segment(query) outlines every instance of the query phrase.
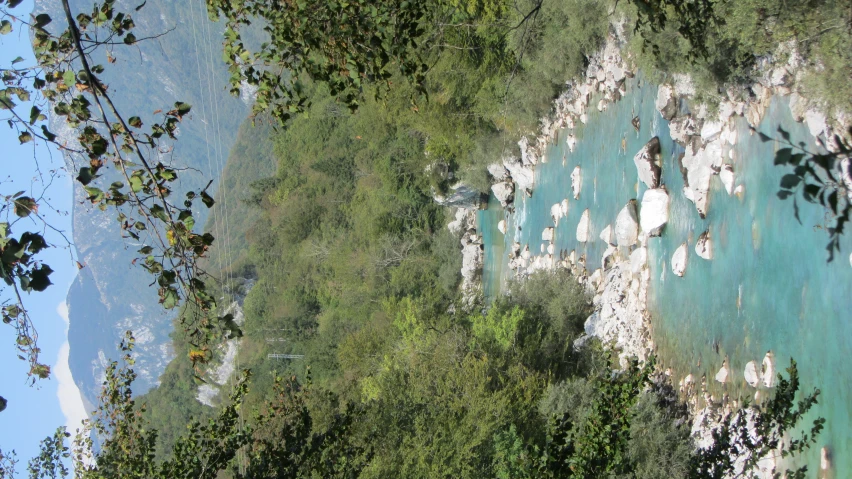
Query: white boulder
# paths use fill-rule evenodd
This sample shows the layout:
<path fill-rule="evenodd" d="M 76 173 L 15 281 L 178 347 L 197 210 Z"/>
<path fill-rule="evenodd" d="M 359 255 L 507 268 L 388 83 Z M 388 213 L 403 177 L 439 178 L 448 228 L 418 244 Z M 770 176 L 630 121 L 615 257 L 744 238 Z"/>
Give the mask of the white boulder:
<path fill-rule="evenodd" d="M 501 206 L 506 207 L 514 201 L 514 184 L 510 181 L 505 181 L 492 185 L 491 189 L 496 199 L 500 202 Z"/>
<path fill-rule="evenodd" d="M 509 174 L 507 170 L 503 164 L 497 163 L 493 163 L 486 168 L 489 173 L 496 181 L 500 182 L 504 181 L 508 179 Z"/>
<path fill-rule="evenodd" d="M 636 204 L 635 200 L 630 200 L 624 208 L 617 214 L 615 229 L 615 238 L 618 246 L 627 247 L 634 245 L 638 240 L 639 225 L 637 220 L 636 209 Z"/>
<path fill-rule="evenodd" d="M 534 184 L 534 173 L 533 169 L 523 163 L 523 161 L 513 157 L 507 157 L 503 159 L 503 165 L 509 173 L 513 181 L 521 191 L 527 190 L 532 188 Z"/>
<path fill-rule="evenodd" d="M 709 230 L 702 233 L 701 234 L 696 242 L 695 251 L 698 256 L 706 260 L 713 260 L 713 243 L 710 237 Z"/>
<path fill-rule="evenodd" d="M 674 89 L 669 85 L 663 84 L 658 87 L 657 99 L 656 97 L 655 105 L 656 109 L 660 112 L 664 119 L 668 121 L 675 117 L 678 111 L 678 102 L 674 94 Z"/>
<path fill-rule="evenodd" d="M 699 126 L 695 119 L 690 115 L 684 115 L 686 116 L 674 118 L 669 125 L 671 138 L 678 143 L 685 146 L 689 138 L 695 135 L 699 134 L 700 130 Z"/>
<path fill-rule="evenodd" d="M 728 369 L 726 364 L 725 363 L 720 369 L 715 376 L 715 380 L 720 383 L 724 384 L 728 381 L 729 373 Z"/>
<path fill-rule="evenodd" d="M 694 203 L 699 214 L 702 218 L 706 216 L 710 181 L 711 177 L 721 168 L 722 158 L 721 142 L 713 141 L 697 151 L 693 152 L 692 148 L 687 148 L 681 163 L 687 172 L 686 179 L 687 186 L 684 188 L 691 190 L 684 195 Z"/>
<path fill-rule="evenodd" d="M 635 274 L 639 274 L 642 270 L 647 264 L 648 258 L 647 248 L 643 247 L 639 247 L 632 252 L 630 256 L 630 265 L 631 271 Z"/>
<path fill-rule="evenodd" d="M 658 188 L 646 190 L 643 195 L 640 213 L 640 225 L 642 230 L 650 236 L 659 236 L 668 220 L 670 198 L 665 188 Z"/>
<path fill-rule="evenodd" d="M 721 168 L 720 174 L 720 178 L 728 195 L 732 195 L 734 188 L 734 183 L 735 179 L 732 165 L 728 164 L 724 164 Z"/>
<path fill-rule="evenodd" d="M 684 275 L 687 264 L 688 258 L 688 247 L 687 243 L 683 243 L 682 245 L 677 248 L 673 255 L 671 262 L 672 270 L 674 274 L 680 277 Z"/>
<path fill-rule="evenodd" d="M 574 199 L 578 199 L 581 191 L 582 183 L 582 177 L 581 168 L 577 165 L 571 173 L 571 180 L 573 195 Z"/>
<path fill-rule="evenodd" d="M 762 371 L 763 383 L 765 387 L 769 388 L 773 388 L 775 385 L 775 362 L 773 353 L 770 351 L 765 354 L 762 364 Z"/>
<path fill-rule="evenodd" d="M 637 168 L 639 179 L 649 188 L 657 188 L 660 183 L 661 168 L 658 162 L 660 153 L 660 143 L 658 137 L 653 137 L 634 157 L 634 162 Z"/>
<path fill-rule="evenodd" d="M 554 240 L 554 234 L 555 230 L 554 227 L 548 227 L 543 230 L 542 235 L 542 241 L 549 242 L 553 242 Z"/>
<path fill-rule="evenodd" d="M 827 125 L 826 118 L 824 114 L 812 108 L 806 111 L 805 116 L 805 122 L 810 132 L 814 138 L 817 138 L 827 130 Z"/>
<path fill-rule="evenodd" d="M 760 381 L 760 377 L 758 373 L 757 368 L 755 361 L 749 361 L 745 367 L 744 373 L 744 377 L 746 381 L 749 385 L 753 387 L 757 387 Z"/>
<path fill-rule="evenodd" d="M 550 214 L 554 223 L 558 228 L 559 221 L 564 215 L 561 203 L 557 203 L 552 205 L 550 209 Z"/>
<path fill-rule="evenodd" d="M 590 212 L 587 208 L 582 214 L 581 218 L 577 227 L 576 236 L 577 241 L 585 243 L 589 240 L 590 220 Z"/>
<path fill-rule="evenodd" d="M 500 220 L 497 225 L 497 229 L 501 233 L 505 235 L 507 230 L 506 221 L 504 220 Z"/>
<path fill-rule="evenodd" d="M 616 245 L 613 235 L 612 229 L 610 225 L 607 225 L 602 231 L 599 236 L 601 240 L 610 245 Z M 850 256 L 850 260 L 852 263 L 852 256 Z"/>

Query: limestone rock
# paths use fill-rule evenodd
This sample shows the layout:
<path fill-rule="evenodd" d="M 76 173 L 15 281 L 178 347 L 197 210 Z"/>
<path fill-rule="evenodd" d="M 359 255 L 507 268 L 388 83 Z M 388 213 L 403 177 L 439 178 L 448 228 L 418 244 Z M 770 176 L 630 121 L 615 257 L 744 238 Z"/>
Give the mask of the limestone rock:
<path fill-rule="evenodd" d="M 649 188 L 657 188 L 660 183 L 661 168 L 658 162 L 660 151 L 660 143 L 658 137 L 653 137 L 634 157 L 634 162 L 638 171 L 639 179 Z"/>
<path fill-rule="evenodd" d="M 557 203 L 552 205 L 550 209 L 550 214 L 554 223 L 558 228 L 559 221 L 564 215 L 561 203 Z"/>
<path fill-rule="evenodd" d="M 581 218 L 577 227 L 576 236 L 577 241 L 585 243 L 589 240 L 590 220 L 590 212 L 587 208 L 582 214 Z"/>
<path fill-rule="evenodd" d="M 706 216 L 710 182 L 710 178 L 721 168 L 722 158 L 721 141 L 713 141 L 697 151 L 688 148 L 682 160 L 682 165 L 686 171 L 687 187 L 691 192 L 685 194 L 695 205 L 702 218 Z"/>
<path fill-rule="evenodd" d="M 745 188 L 743 184 L 739 184 L 734 190 L 733 193 L 741 200 L 743 199 L 745 192 Z"/>
<path fill-rule="evenodd" d="M 571 180 L 573 195 L 574 199 L 578 199 L 581 191 L 582 183 L 582 177 L 581 168 L 577 165 L 571 173 Z"/>
<path fill-rule="evenodd" d="M 638 240 L 639 225 L 637 220 L 636 209 L 636 204 L 635 200 L 630 200 L 624 208 L 619 213 L 616 219 L 615 234 L 616 243 L 622 247 L 628 247 L 634 245 Z"/>
<path fill-rule="evenodd" d="M 688 258 L 688 247 L 687 243 L 683 243 L 682 245 L 677 248 L 673 255 L 671 263 L 673 273 L 681 278 L 684 275 L 687 264 Z"/>
<path fill-rule="evenodd" d="M 678 143 L 685 146 L 687 143 L 689 138 L 693 136 L 698 135 L 700 131 L 700 127 L 697 121 L 690 115 L 684 115 L 686 116 L 674 118 L 669 125 L 671 138 Z"/>
<path fill-rule="evenodd" d="M 505 235 L 507 230 L 506 221 L 501 219 L 498 223 L 497 228 L 499 232 Z"/>
<path fill-rule="evenodd" d="M 493 163 L 488 166 L 487 170 L 494 180 L 500 182 L 507 180 L 509 176 L 509 172 L 502 163 Z"/>
<path fill-rule="evenodd" d="M 616 245 L 613 235 L 612 229 L 610 225 L 607 225 L 601 232 L 599 236 L 601 240 L 610 245 Z M 850 256 L 850 261 L 852 261 L 852 256 Z"/>
<path fill-rule="evenodd" d="M 720 177 L 725 189 L 729 196 L 733 193 L 735 179 L 732 165 L 728 164 L 725 164 L 721 166 Z"/>
<path fill-rule="evenodd" d="M 658 87 L 657 99 L 656 97 L 655 105 L 656 109 L 660 112 L 664 119 L 668 121 L 675 117 L 678 111 L 678 103 L 677 99 L 674 95 L 674 89 L 669 85 L 663 84 Z"/>
<path fill-rule="evenodd" d="M 639 247 L 632 252 L 630 256 L 630 263 L 631 271 L 635 274 L 641 273 L 642 269 L 646 267 L 648 258 L 647 248 L 643 247 Z"/>
<path fill-rule="evenodd" d="M 710 237 L 709 230 L 702 233 L 701 234 L 696 242 L 695 251 L 698 256 L 706 260 L 713 260 L 713 243 Z"/>
<path fill-rule="evenodd" d="M 501 206 L 505 207 L 514 202 L 514 184 L 508 180 L 503 182 L 494 184 L 491 188 L 496 199 L 500 202 Z"/>
<path fill-rule="evenodd" d="M 701 138 L 706 142 L 712 141 L 716 139 L 721 135 L 724 125 L 724 123 L 720 121 L 706 121 L 703 125 L 700 134 Z"/>
<path fill-rule="evenodd" d="M 749 361 L 745 367 L 744 373 L 744 377 L 746 381 L 749 385 L 753 387 L 757 387 L 760 381 L 760 379 L 755 361 Z"/>
<path fill-rule="evenodd" d="M 800 95 L 796 92 L 793 92 L 790 96 L 790 109 L 793 117 L 795 121 L 800 122 L 804 121 L 807 110 L 807 100 Z"/>
<path fill-rule="evenodd" d="M 522 161 L 512 157 L 507 157 L 503 159 L 503 165 L 509 173 L 514 182 L 521 191 L 524 191 L 532 188 L 534 184 L 534 173 L 533 169 L 526 165 L 524 165 Z"/>
<path fill-rule="evenodd" d="M 773 353 L 770 351 L 765 354 L 762 364 L 762 371 L 763 383 L 765 387 L 769 388 L 773 388 L 775 385 L 775 362 Z"/>
<path fill-rule="evenodd" d="M 720 369 L 715 376 L 715 380 L 720 383 L 724 384 L 728 381 L 729 373 L 728 369 L 726 365 L 723 365 Z"/>
<path fill-rule="evenodd" d="M 827 125 L 826 118 L 824 114 L 812 108 L 806 111 L 805 116 L 805 121 L 811 134 L 816 138 L 827 131 Z"/>
<path fill-rule="evenodd" d="M 555 241 L 554 240 L 554 235 L 555 229 L 552 227 L 548 227 L 543 230 L 542 235 L 542 241 L 549 242 Z"/>
<path fill-rule="evenodd" d="M 567 135 L 566 142 L 567 148 L 568 146 L 569 152 L 573 153 L 576 147 L 577 141 L 576 137 L 573 135 Z"/>
<path fill-rule="evenodd" d="M 668 220 L 669 210 L 669 196 L 665 188 L 659 188 L 646 190 L 643 195 L 640 214 L 640 225 L 642 230 L 650 236 L 659 236 Z"/>

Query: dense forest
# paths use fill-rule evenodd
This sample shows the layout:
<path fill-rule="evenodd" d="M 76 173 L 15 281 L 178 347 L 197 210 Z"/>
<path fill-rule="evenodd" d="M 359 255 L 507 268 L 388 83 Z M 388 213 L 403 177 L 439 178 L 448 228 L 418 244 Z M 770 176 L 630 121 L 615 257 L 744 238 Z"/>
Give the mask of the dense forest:
<path fill-rule="evenodd" d="M 542 273 L 509 286 L 506 296 L 463 301 L 460 295 L 461 237 L 447 228 L 449 210 L 434 201 L 459 181 L 487 193 L 490 183 L 486 165 L 516 150 L 519 138 L 533 134 L 566 83 L 579 74 L 613 28 L 628 36 L 628 53 L 646 79 L 688 72 L 696 80 L 698 98 L 711 102 L 722 91 L 748 83 L 753 66 L 786 42 L 795 41 L 819 67 L 805 80 L 814 98 L 848 111 L 852 63 L 848 5 L 830 0 L 791 4 L 778 0 L 669 2 L 570 0 L 560 1 L 442 0 L 411 7 L 408 2 L 354 2 L 365 25 L 377 27 L 373 44 L 350 55 L 351 70 L 316 67 L 333 63 L 340 42 L 312 43 L 334 21 L 299 24 L 291 33 L 278 32 L 282 20 L 265 1 L 245 2 L 245 13 L 211 0 L 211 16 L 229 19 L 225 57 L 249 58 L 238 51 L 234 27 L 248 13 L 265 16 L 272 46 L 264 44 L 258 57 L 274 64 L 269 48 L 292 42 L 313 53 L 280 76 L 270 75 L 272 68 L 236 69 L 234 82 L 252 81 L 261 86 L 256 114 L 241 127 L 207 229 L 220 240 L 206 260 L 222 297 L 242 299 L 244 317 L 237 363 L 251 374 L 234 375 L 235 394 L 212 409 L 195 401 L 198 384 L 206 379 L 179 330 L 174 334 L 177 357 L 162 376 L 160 386 L 132 403 L 145 412 L 134 425 L 147 440 L 139 451 L 125 450 L 118 434 L 103 444 L 104 465 L 120 473 L 132 457 L 150 469 L 139 477 L 193 472 L 196 477 L 607 477 L 620 478 L 721 477 L 735 468 L 730 459 L 745 439 L 754 461 L 770 453 L 812 405 L 815 395 L 800 401 L 795 363 L 757 418 L 760 439 L 747 439 L 746 425 L 733 416 L 730 437 L 720 433 L 714 448 L 695 449 L 684 407 L 652 362 L 620 364 L 606 346 L 592 341 L 578 349 L 573 347 L 592 308 L 589 293 L 568 272 Z M 382 15 L 414 22 L 405 39 L 389 49 Z M 289 3 L 283 10 L 299 18 L 322 2 Z M 181 469 L 188 457 L 208 458 L 221 448 L 217 460 Z M 271 351 L 305 356 L 302 360 L 278 361 L 267 359 Z M 104 391 L 130 391 L 119 380 Z M 785 445 L 796 453 L 813 441 Z M 287 340 L 270 347 L 269 335 Z"/>

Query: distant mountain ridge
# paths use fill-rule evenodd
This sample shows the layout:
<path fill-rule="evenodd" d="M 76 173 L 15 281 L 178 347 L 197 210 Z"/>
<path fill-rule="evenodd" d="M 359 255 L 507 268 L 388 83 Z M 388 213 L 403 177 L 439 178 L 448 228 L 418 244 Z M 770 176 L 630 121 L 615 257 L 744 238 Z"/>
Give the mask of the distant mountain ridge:
<path fill-rule="evenodd" d="M 212 179 L 211 192 L 215 193 L 225 160 L 248 110 L 245 100 L 230 96 L 227 91 L 228 72 L 221 60 L 221 25 L 209 21 L 203 0 L 176 2 L 165 0 L 148 0 L 138 12 L 134 10 L 142 1 L 118 1 L 116 9 L 131 14 L 136 24 L 134 32 L 139 39 L 169 32 L 161 37 L 140 42 L 133 46 L 115 48 L 115 64 L 108 64 L 105 58 L 95 60 L 107 67 L 103 77 L 120 112 L 127 117 L 137 115 L 147 124 L 155 110 L 171 108 L 178 100 L 194 105 L 191 114 L 180 124 L 178 139 L 172 151 L 159 160 L 184 168 L 176 193 L 205 185 Z M 73 213 L 74 240 L 83 268 L 70 288 L 67 299 L 70 320 L 69 335 L 70 350 L 69 365 L 88 410 L 92 409 L 100 390 L 104 368 L 110 359 L 117 357 L 116 346 L 126 330 L 134 330 L 137 380 L 133 391 L 139 395 L 156 385 L 159 376 L 173 356 L 170 336 L 174 312 L 164 310 L 159 304 L 155 288 L 150 286 L 151 277 L 140 268 L 131 265 L 139 246 L 129 241 L 122 240 L 115 212 L 92 210 L 79 183 L 75 183 Z M 37 0 L 34 13 L 49 13 L 60 29 L 65 15 L 58 0 Z M 70 0 L 74 15 L 92 10 L 93 0 Z M 204 224 L 209 212 L 203 209 L 194 212 L 199 224 Z M 67 135 L 74 133 L 52 120 L 52 128 Z M 77 163 L 81 159 L 65 158 L 67 163 Z"/>

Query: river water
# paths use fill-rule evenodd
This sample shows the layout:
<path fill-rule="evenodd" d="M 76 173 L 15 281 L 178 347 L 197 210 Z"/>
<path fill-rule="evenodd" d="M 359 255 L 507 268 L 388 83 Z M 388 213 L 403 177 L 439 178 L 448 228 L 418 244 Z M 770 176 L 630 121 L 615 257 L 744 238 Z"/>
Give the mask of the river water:
<path fill-rule="evenodd" d="M 590 111 L 587 125 L 577 124 L 575 152 L 567 151 L 564 132 L 547 150 L 546 163 L 536 166 L 534 196 L 515 198 L 516 213 L 507 217 L 492 196 L 488 210 L 479 212 L 479 227 L 486 245 L 483 281 L 486 297 L 498 295 L 508 278 L 507 252 L 514 240 L 529 246 L 533 254 L 540 254 L 542 229 L 553 225 L 549 207 L 569 197 L 569 212 L 556 227 L 555 249 L 586 255 L 589 272 L 599 267 L 606 244 L 597 237 L 630 199 L 641 199 L 645 186 L 639 182 L 633 156 L 652 136 L 660 137 L 663 162 L 662 180 L 671 196 L 669 221 L 661 237 L 648 240 L 651 281 L 648 304 L 652 314 L 653 336 L 661 363 L 674 368 L 678 376 L 707 374 L 710 393 L 750 398 L 756 392 L 743 379 L 744 366 L 749 360 L 760 362 L 767 350 L 775 353 L 777 370 L 784 370 L 792 357 L 797 361 L 804 391 L 821 388 L 820 400 L 806 423 L 818 415 L 826 418 L 826 427 L 806 461 L 814 472 L 818 467 L 820 446 L 830 446 L 836 471 L 852 471 L 852 440 L 849 407 L 852 400 L 852 368 L 844 367 L 852 342 L 852 270 L 848 258 L 852 241 L 844 237 L 841 254 L 831 263 L 826 263 L 824 220 L 822 207 L 800 204 L 801 225 L 794 217 L 792 200 L 781 201 L 776 195 L 780 179 L 788 170 L 772 165 L 778 142 L 762 142 L 757 135 L 751 135 L 745 118 L 738 118 L 738 140 L 732 161 L 737 182 L 746 188 L 742 198 L 727 195 L 717 175 L 712 178 L 708 215 L 701 220 L 693 204 L 682 195 L 683 179 L 676 160 L 683 149 L 670 139 L 668 125 L 655 109 L 656 86 L 633 79 L 626 96 L 603 112 Z M 782 125 L 796 143 L 802 141 L 813 151 L 817 148 L 805 125 L 794 122 L 785 98 L 775 98 L 758 129 L 774 138 Z M 670 261 L 675 249 L 683 242 L 689 243 L 689 259 L 684 278 L 671 274 Z M 707 261 L 694 254 L 695 240 L 707 229 L 714 241 L 715 259 Z M 583 211 L 589 208 L 591 219 L 590 243 L 576 242 L 576 228 Z M 730 383 L 724 386 L 712 380 L 727 355 L 731 366 Z M 570 174 L 578 164 L 582 173 L 582 188 L 578 200 L 572 198 Z M 495 228 L 499 219 L 507 219 L 508 233 L 504 236 Z M 630 123 L 635 114 L 642 120 L 638 133 Z"/>

